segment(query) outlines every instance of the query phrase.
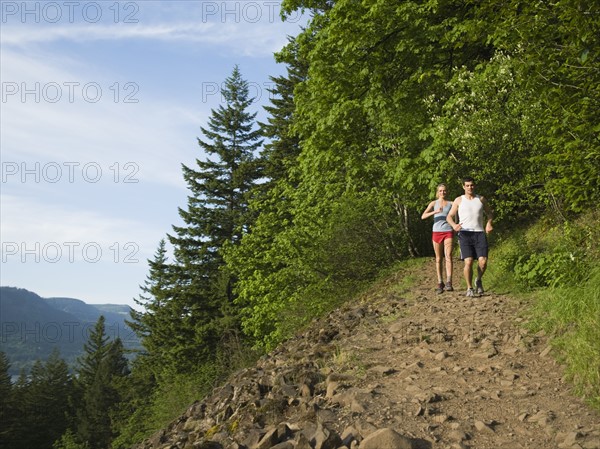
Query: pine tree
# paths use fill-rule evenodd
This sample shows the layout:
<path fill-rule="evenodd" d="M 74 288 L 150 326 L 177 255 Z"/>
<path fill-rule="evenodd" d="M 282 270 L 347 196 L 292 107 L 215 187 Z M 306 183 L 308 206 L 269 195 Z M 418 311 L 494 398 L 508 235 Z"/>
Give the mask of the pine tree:
<path fill-rule="evenodd" d="M 68 417 L 72 414 L 68 398 L 73 394 L 73 383 L 67 363 L 60 356 L 58 349 L 55 348 L 45 363 L 41 372 L 35 373 L 32 369 L 31 380 L 32 386 L 37 390 L 34 398 L 36 402 L 36 409 L 40 414 L 36 421 L 43 426 L 43 433 L 45 436 L 44 447 L 51 447 L 52 443 L 60 437 L 67 428 L 69 423 Z M 40 445 L 32 447 L 43 447 Z M 47 412 L 52 409 L 52 413 Z"/>
<path fill-rule="evenodd" d="M 235 328 L 235 313 L 232 309 L 234 278 L 225 270 L 221 250 L 225 244 L 238 244 L 243 234 L 248 228 L 251 218 L 248 212 L 248 193 L 261 175 L 254 153 L 262 143 L 259 131 L 254 129 L 256 113 L 249 113 L 248 109 L 254 99 L 249 97 L 248 83 L 242 77 L 237 65 L 226 80 L 221 94 L 226 102 L 213 111 L 207 126 L 201 128 L 205 140 L 198 138 L 198 143 L 206 155 L 206 160 L 197 159 L 197 170 L 183 165 L 183 175 L 191 193 L 185 210 L 180 208 L 179 213 L 186 226 L 173 226 L 176 235 L 168 236 L 174 247 L 177 284 L 173 292 L 171 310 L 178 313 L 179 325 L 174 331 L 171 347 L 177 352 L 178 359 L 195 365 L 214 356 L 218 342 L 227 329 Z"/>
<path fill-rule="evenodd" d="M 109 338 L 106 334 L 105 329 L 105 318 L 102 314 L 98 319 L 93 329 L 90 333 L 87 340 L 84 344 L 84 355 L 78 359 L 79 366 L 78 371 L 78 384 L 84 387 L 88 386 L 93 382 L 101 364 L 109 348 Z"/>
<path fill-rule="evenodd" d="M 2 427 L 0 429 L 0 447 L 10 447 L 9 442 L 11 441 L 14 430 L 13 427 L 13 421 L 15 413 L 13 399 L 13 388 L 9 371 L 10 367 L 10 363 L 8 358 L 4 352 L 0 351 L 0 423 L 2 423 Z"/>
<path fill-rule="evenodd" d="M 247 224 L 247 194 L 260 175 L 255 158 L 255 152 L 262 143 L 259 130 L 253 129 L 256 114 L 246 111 L 255 99 L 249 97 L 248 82 L 242 79 L 239 69 L 236 65 L 232 73 L 225 82 L 222 94 L 226 104 L 219 106 L 217 110 L 213 110 L 207 128 L 200 127 L 207 140 L 198 139 L 198 143 L 208 157 L 204 160 L 197 159 L 198 170 L 183 165 L 184 177 L 192 194 L 188 198 L 188 210 L 180 209 L 180 214 L 187 227 L 174 227 L 177 237 L 171 239 L 176 246 L 175 254 L 180 262 L 201 262 L 204 273 L 215 274 L 222 263 L 222 259 L 218 252 L 225 242 L 238 242 Z M 209 157 L 214 155 L 215 161 Z"/>
<path fill-rule="evenodd" d="M 27 416 L 26 404 L 24 399 L 27 394 L 29 384 L 29 380 L 26 372 L 24 368 L 22 368 L 17 379 L 12 386 L 12 404 L 13 404 L 11 420 L 9 421 L 12 425 L 10 429 L 10 433 L 6 436 L 9 442 L 6 447 L 17 449 L 27 449 L 26 442 L 22 436 L 27 434 L 27 428 L 26 424 Z"/>
<path fill-rule="evenodd" d="M 113 420 L 113 431 L 117 434 L 112 443 L 114 448 L 132 447 L 154 430 L 156 420 L 152 420 L 152 407 L 154 402 L 157 385 L 157 372 L 161 374 L 164 363 L 150 358 L 149 354 L 145 353 L 137 356 L 131 363 L 131 374 L 121 380 L 126 380 L 124 388 L 120 388 L 120 403 L 112 414 Z"/>
<path fill-rule="evenodd" d="M 44 364 L 38 359 L 34 364 L 28 377 L 22 374 L 14 389 L 13 425 L 9 444 L 5 446 L 13 449 L 30 448 L 50 449 L 55 441 L 66 431 L 71 413 L 69 405 L 69 399 L 73 391 L 73 386 L 66 362 L 60 358 L 59 351 L 55 349 Z"/>
<path fill-rule="evenodd" d="M 111 415 L 116 408 L 120 400 L 120 382 L 128 373 L 127 362 L 124 356 L 122 343 L 119 337 L 111 343 L 105 333 L 105 316 L 100 316 L 84 347 L 84 355 L 79 359 L 78 380 L 80 399 L 77 410 L 76 431 L 78 441 L 83 443 L 87 442 L 91 449 L 103 449 L 109 447 L 114 435 L 112 430 Z"/>
<path fill-rule="evenodd" d="M 161 239 L 153 260 L 148 260 L 149 272 L 144 284 L 141 288 L 142 292 L 137 299 L 134 299 L 135 303 L 142 307 L 143 311 L 132 309 L 130 313 L 131 319 L 127 323 L 140 338 L 145 351 L 141 356 L 150 358 L 156 368 L 170 363 L 169 353 L 165 350 L 169 347 L 168 343 L 179 323 L 179 314 L 173 310 L 173 302 L 171 301 L 173 286 L 172 268 L 168 261 L 165 239 Z"/>
<path fill-rule="evenodd" d="M 275 55 L 278 62 L 285 62 L 287 66 L 287 76 L 269 77 L 274 84 L 274 88 L 269 89 L 271 105 L 263 107 L 270 114 L 266 123 L 260 123 L 262 136 L 272 140 L 265 144 L 264 149 L 261 154 L 261 161 L 264 168 L 264 175 L 269 181 L 265 186 L 269 186 L 281 179 L 288 177 L 290 168 L 294 166 L 296 159 L 300 152 L 300 140 L 297 134 L 293 131 L 294 105 L 294 88 L 305 79 L 308 68 L 307 64 L 301 60 L 298 50 L 298 43 L 290 37 L 289 42 L 280 52 Z"/>

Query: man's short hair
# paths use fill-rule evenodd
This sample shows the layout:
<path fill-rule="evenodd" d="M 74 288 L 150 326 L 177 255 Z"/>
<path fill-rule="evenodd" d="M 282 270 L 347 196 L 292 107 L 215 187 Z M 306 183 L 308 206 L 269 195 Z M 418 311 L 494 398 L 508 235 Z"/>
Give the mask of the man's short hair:
<path fill-rule="evenodd" d="M 472 182 L 474 183 L 475 181 L 473 177 L 468 176 L 463 178 L 463 185 L 468 182 Z"/>

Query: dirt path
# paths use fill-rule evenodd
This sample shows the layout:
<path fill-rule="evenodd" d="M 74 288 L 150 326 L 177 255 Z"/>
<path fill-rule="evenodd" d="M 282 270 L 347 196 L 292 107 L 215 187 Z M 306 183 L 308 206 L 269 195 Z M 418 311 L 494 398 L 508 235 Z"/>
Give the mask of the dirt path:
<path fill-rule="evenodd" d="M 259 360 L 255 366 L 236 373 L 209 397 L 192 405 L 184 415 L 137 447 L 141 449 L 159 448 L 274 449 L 467 449 L 600 449 L 600 413 L 592 410 L 572 394 L 571 386 L 563 380 L 563 368 L 555 362 L 545 336 L 531 334 L 524 327 L 520 315 L 525 307 L 513 298 L 490 289 L 483 297 L 466 298 L 462 289 L 437 295 L 434 291 L 433 266 L 429 260 L 426 268 L 405 269 L 379 283 L 353 303 L 336 310 Z M 390 433 L 409 439 L 407 444 L 388 444 Z M 402 280 L 408 277 L 419 279 L 411 286 Z"/>
<path fill-rule="evenodd" d="M 563 380 L 563 369 L 555 361 L 544 335 L 532 335 L 524 329 L 521 314 L 524 306 L 511 297 L 491 291 L 478 298 L 466 298 L 462 288 L 440 294 L 434 293 L 433 265 L 428 264 L 429 272 L 422 273 L 422 280 L 409 291 L 396 291 L 392 280 L 380 298 L 381 314 L 376 321 L 366 320 L 346 338 L 338 340 L 340 346 L 338 359 L 354 360 L 357 370 L 366 370 L 363 383 L 353 386 L 371 391 L 373 400 L 365 406 L 367 423 L 370 419 L 376 427 L 391 427 L 406 435 L 432 442 L 434 447 L 491 449 L 546 448 L 600 448 L 600 416 L 572 395 L 571 386 Z M 459 263 L 455 271 L 462 270 Z"/>

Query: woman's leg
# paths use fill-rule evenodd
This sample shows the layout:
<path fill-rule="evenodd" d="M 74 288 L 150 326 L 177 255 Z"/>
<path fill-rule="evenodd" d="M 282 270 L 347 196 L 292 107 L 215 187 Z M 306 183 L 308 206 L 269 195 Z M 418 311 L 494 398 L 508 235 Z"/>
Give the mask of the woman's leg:
<path fill-rule="evenodd" d="M 443 266 L 442 251 L 442 243 L 438 243 L 432 240 L 435 255 L 435 259 L 436 271 L 438 283 L 442 283 L 443 281 L 442 264 Z"/>
<path fill-rule="evenodd" d="M 453 269 L 453 261 L 452 257 L 453 247 L 453 238 L 448 238 L 444 240 L 444 252 L 446 272 L 446 278 L 448 283 L 451 283 L 452 279 Z"/>

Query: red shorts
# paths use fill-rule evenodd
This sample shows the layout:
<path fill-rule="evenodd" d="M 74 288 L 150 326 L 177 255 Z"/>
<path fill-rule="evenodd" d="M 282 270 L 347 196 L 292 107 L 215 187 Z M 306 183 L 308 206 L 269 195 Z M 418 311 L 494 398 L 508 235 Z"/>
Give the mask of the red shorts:
<path fill-rule="evenodd" d="M 454 235 L 454 231 L 447 231 L 445 232 L 433 232 L 432 234 L 432 238 L 433 242 L 437 243 L 441 243 L 446 239 L 453 239 Z"/>

